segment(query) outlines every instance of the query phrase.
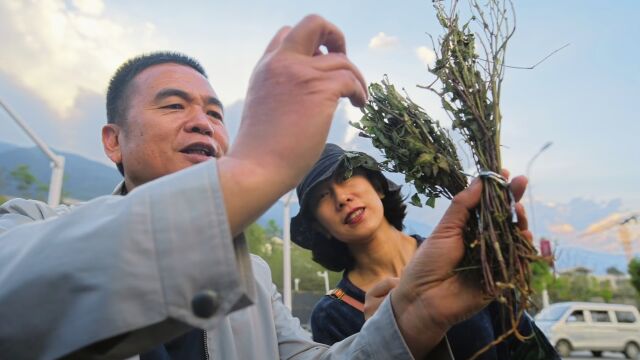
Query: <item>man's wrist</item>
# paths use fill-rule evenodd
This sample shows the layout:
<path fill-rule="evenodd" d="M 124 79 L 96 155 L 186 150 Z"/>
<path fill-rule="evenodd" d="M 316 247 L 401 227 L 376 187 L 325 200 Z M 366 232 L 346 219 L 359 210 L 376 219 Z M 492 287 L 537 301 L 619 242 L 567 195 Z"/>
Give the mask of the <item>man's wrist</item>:
<path fill-rule="evenodd" d="M 402 336 L 410 350 L 416 359 L 423 358 L 442 341 L 448 329 L 446 325 L 438 322 L 420 297 L 415 294 L 412 297 L 409 292 L 396 289 L 390 293 L 392 307 L 395 318 Z"/>

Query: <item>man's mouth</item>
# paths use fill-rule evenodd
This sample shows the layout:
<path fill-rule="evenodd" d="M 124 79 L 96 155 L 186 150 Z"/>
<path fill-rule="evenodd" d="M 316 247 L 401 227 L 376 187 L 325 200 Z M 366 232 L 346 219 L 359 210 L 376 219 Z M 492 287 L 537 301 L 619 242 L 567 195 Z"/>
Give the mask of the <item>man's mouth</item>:
<path fill-rule="evenodd" d="M 344 221 L 345 224 L 354 224 L 358 222 L 362 219 L 365 208 L 361 207 L 350 212 L 347 216 Z"/>
<path fill-rule="evenodd" d="M 209 157 L 216 157 L 216 150 L 212 145 L 204 143 L 192 143 L 179 151 L 186 154 L 192 154 L 204 156 Z"/>

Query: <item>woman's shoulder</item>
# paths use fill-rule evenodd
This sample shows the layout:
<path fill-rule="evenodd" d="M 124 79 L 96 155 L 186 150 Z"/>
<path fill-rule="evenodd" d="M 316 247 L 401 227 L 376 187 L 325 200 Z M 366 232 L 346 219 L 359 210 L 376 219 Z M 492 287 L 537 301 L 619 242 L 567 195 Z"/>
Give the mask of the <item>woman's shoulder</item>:
<path fill-rule="evenodd" d="M 329 295 L 324 295 L 316 304 L 312 312 L 310 320 L 313 335 L 313 339 L 318 342 L 330 345 L 347 337 L 359 331 L 364 323 L 364 315 L 346 303 L 336 297 Z"/>
<path fill-rule="evenodd" d="M 346 314 L 350 313 L 349 305 L 341 300 L 335 296 L 328 294 L 321 297 L 315 305 L 312 311 L 311 317 L 314 318 L 341 317 L 342 317 Z"/>

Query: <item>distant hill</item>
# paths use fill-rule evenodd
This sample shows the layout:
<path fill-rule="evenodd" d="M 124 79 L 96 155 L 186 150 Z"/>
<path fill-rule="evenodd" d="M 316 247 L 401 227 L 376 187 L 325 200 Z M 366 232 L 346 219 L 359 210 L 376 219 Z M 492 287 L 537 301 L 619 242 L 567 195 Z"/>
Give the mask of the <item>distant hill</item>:
<path fill-rule="evenodd" d="M 614 267 L 623 272 L 627 273 L 628 262 L 626 258 L 623 254 L 614 254 L 594 251 L 579 247 L 566 247 L 560 246 L 555 250 L 556 262 L 556 270 L 560 271 L 578 267 L 584 267 L 589 269 L 596 275 L 605 275 L 608 267 Z M 640 257 L 640 253 L 636 253 L 635 256 Z"/>
<path fill-rule="evenodd" d="M 2 142 L 0 142 L 0 153 L 1 153 L 8 150 L 14 149 L 17 147 L 14 145 Z"/>
<path fill-rule="evenodd" d="M 109 194 L 122 178 L 115 168 L 71 153 L 57 152 L 65 157 L 65 166 L 63 191 L 71 198 L 81 200 L 87 200 L 102 195 Z M 0 193 L 15 196 L 23 196 L 16 187 L 15 181 L 9 176 L 10 172 L 20 165 L 27 164 L 31 172 L 39 182 L 49 185 L 51 172 L 49 159 L 36 147 L 26 148 L 0 142 L 0 166 L 4 174 L 3 188 L 0 189 Z M 35 196 L 33 190 L 30 195 Z"/>
<path fill-rule="evenodd" d="M 115 168 L 74 154 L 62 152 L 66 159 L 64 190 L 70 197 L 80 200 L 86 200 L 102 195 L 109 194 L 122 178 Z M 0 168 L 6 177 L 0 183 L 0 194 L 16 196 L 22 196 L 7 174 L 21 164 L 27 164 L 32 174 L 42 183 L 48 184 L 50 180 L 50 167 L 48 158 L 36 147 L 28 148 L 20 147 L 0 141 Z M 607 268 L 614 266 L 623 272 L 627 272 L 627 261 L 623 255 L 592 251 L 578 247 L 559 247 L 556 251 L 556 269 L 561 270 L 581 266 L 589 268 L 596 274 L 604 274 Z M 283 202 L 276 202 L 257 222 L 265 227 L 269 220 L 274 220 L 281 229 L 283 228 Z M 405 229 L 407 233 L 427 236 L 432 232 L 434 224 L 427 224 L 412 220 L 408 218 L 405 222 Z M 293 202 L 290 213 L 292 216 L 298 213 L 298 204 Z"/>

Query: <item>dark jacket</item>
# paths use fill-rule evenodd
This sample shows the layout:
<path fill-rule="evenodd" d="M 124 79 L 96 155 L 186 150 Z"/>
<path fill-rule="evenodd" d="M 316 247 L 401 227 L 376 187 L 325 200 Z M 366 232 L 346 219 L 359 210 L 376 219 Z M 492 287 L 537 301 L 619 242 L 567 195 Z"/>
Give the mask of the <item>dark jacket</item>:
<path fill-rule="evenodd" d="M 505 308 L 495 301 L 469 319 L 454 326 L 447 332 L 447 337 L 455 359 L 468 359 L 478 351 L 504 333 L 506 329 L 499 322 L 499 313 Z M 311 325 L 314 341 L 330 345 L 360 331 L 365 321 L 363 313 L 334 296 L 326 295 L 321 298 L 314 308 L 311 317 Z M 478 358 L 484 360 L 534 359 L 547 360 L 561 359 L 529 316 L 525 314 L 520 321 L 519 328 L 520 332 L 526 336 L 536 334 L 524 343 L 512 336 L 505 341 L 490 349 Z M 365 299 L 365 292 L 349 281 L 346 271 L 337 287 L 343 290 L 346 294 L 363 303 Z M 424 238 L 414 235 L 420 245 Z"/>

